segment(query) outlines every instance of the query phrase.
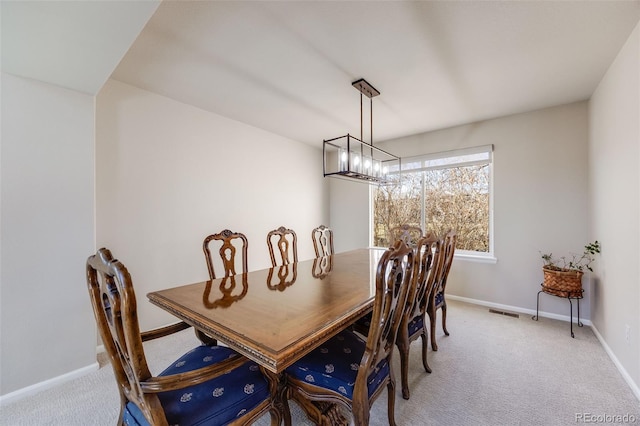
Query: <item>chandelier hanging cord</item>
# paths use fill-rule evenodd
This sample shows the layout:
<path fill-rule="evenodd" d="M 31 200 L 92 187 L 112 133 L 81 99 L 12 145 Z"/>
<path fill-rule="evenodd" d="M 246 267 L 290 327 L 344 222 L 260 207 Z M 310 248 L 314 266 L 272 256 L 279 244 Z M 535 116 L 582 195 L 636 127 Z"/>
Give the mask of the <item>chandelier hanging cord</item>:
<path fill-rule="evenodd" d="M 352 86 L 360 91 L 360 140 L 364 142 L 363 126 L 363 96 L 365 93 L 370 100 L 370 139 L 371 151 L 370 153 L 373 157 L 373 97 L 378 96 L 380 92 L 363 79 L 352 82 Z"/>
<path fill-rule="evenodd" d="M 370 98 L 370 142 L 372 147 L 371 150 L 371 155 L 373 158 L 373 105 L 372 98 Z"/>

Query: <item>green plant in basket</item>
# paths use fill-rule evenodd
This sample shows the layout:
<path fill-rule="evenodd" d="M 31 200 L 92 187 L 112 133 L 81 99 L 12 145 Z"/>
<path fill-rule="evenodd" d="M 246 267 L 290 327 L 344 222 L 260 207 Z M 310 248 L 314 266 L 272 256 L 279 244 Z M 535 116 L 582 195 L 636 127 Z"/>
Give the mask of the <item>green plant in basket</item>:
<path fill-rule="evenodd" d="M 594 260 L 596 254 L 600 253 L 601 248 L 600 244 L 597 240 L 584 246 L 584 250 L 582 254 L 571 254 L 571 257 L 563 256 L 556 258 L 553 257 L 552 253 L 541 253 L 541 257 L 544 262 L 543 269 L 559 271 L 581 271 L 585 270 L 593 271 L 591 265 Z"/>

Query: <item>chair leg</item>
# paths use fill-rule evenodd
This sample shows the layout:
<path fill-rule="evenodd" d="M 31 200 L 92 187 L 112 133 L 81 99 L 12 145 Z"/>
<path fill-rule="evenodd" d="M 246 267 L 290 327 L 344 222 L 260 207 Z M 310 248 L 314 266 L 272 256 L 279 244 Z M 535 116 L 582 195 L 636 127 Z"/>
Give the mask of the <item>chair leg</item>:
<path fill-rule="evenodd" d="M 405 399 L 409 399 L 411 392 L 409 392 L 409 352 L 406 347 L 402 349 L 398 348 L 400 351 L 400 373 L 402 385 L 402 397 Z"/>
<path fill-rule="evenodd" d="M 442 307 L 441 306 L 442 316 L 442 327 L 445 334 L 445 335 L 449 336 L 449 333 L 446 327 L 447 308 L 446 301 L 444 301 Z"/>
<path fill-rule="evenodd" d="M 275 408 L 270 409 L 270 426 L 280 426 L 284 422 L 285 426 L 286 424 L 291 425 L 291 422 L 289 418 L 289 423 L 288 424 L 284 418 L 283 413 L 282 413 Z"/>
<path fill-rule="evenodd" d="M 422 335 L 421 333 L 422 347 L 422 359 L 424 368 L 427 373 L 431 373 L 432 371 L 427 361 L 427 355 L 428 343 L 427 339 L 426 328 L 423 333 Z"/>
<path fill-rule="evenodd" d="M 409 399 L 410 392 L 409 391 L 409 339 L 408 332 L 405 327 L 398 337 L 396 344 L 400 353 L 400 380 L 402 387 L 402 397 L 405 399 Z"/>
<path fill-rule="evenodd" d="M 217 340 L 209 336 L 203 332 L 199 330 L 194 328 L 195 333 L 197 338 L 204 344 L 210 346 L 216 346 L 217 344 Z"/>
<path fill-rule="evenodd" d="M 337 419 L 333 419 L 331 418 L 316 423 L 317 426 L 345 426 L 349 425 L 360 426 L 368 426 L 370 421 L 370 412 L 371 408 L 369 399 L 363 394 L 364 398 L 353 398 L 352 403 L 351 410 L 353 421 L 352 423 L 345 420 L 344 422 Z"/>
<path fill-rule="evenodd" d="M 437 320 L 436 312 L 434 309 L 430 309 L 428 312 L 429 317 L 430 321 L 430 338 L 432 351 L 436 351 L 439 349 L 438 348 L 435 337 L 436 327 L 436 318 Z"/>
<path fill-rule="evenodd" d="M 394 380 L 390 380 L 387 386 L 388 390 L 388 420 L 390 426 L 396 426 L 395 417 L 395 385 L 393 381 Z"/>

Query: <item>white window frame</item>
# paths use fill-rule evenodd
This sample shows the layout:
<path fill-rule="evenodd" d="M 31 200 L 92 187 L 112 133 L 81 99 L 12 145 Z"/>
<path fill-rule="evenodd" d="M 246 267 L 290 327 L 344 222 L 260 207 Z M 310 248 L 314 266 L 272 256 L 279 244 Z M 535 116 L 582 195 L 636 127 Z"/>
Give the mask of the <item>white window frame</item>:
<path fill-rule="evenodd" d="M 390 175 L 399 174 L 402 179 L 402 173 L 410 173 L 473 165 L 488 164 L 489 168 L 489 252 L 482 252 L 466 250 L 456 250 L 454 257 L 467 260 L 488 263 L 496 263 L 497 259 L 494 253 L 494 225 L 493 218 L 494 214 L 493 205 L 493 144 L 440 152 L 410 157 L 403 157 L 400 171 L 396 170 L 390 171 Z M 422 196 L 422 204 L 421 223 L 425 225 L 425 198 Z M 456 157 L 471 157 L 444 164 L 437 160 L 452 159 Z M 424 180 L 422 191 L 424 195 Z"/>

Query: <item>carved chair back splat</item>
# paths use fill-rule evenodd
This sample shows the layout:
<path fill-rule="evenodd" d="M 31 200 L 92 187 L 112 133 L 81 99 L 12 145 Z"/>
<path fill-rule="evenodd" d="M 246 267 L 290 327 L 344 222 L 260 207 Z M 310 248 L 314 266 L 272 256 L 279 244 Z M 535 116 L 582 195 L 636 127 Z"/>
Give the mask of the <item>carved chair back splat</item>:
<path fill-rule="evenodd" d="M 203 250 L 205 257 L 209 274 L 211 280 L 216 279 L 214 263 L 210 247 L 214 241 L 220 243 L 218 252 L 222 262 L 225 277 L 236 275 L 236 255 L 239 246 L 241 253 L 242 274 L 248 271 L 247 261 L 248 241 L 245 235 L 241 233 L 235 232 L 226 229 L 219 233 L 213 234 L 206 237 L 203 242 Z"/>
<path fill-rule="evenodd" d="M 279 265 L 275 255 L 276 249 L 279 254 L 279 260 L 281 265 L 285 265 L 296 262 L 298 261 L 297 248 L 297 235 L 292 229 L 288 229 L 281 225 L 279 228 L 271 231 L 267 234 L 267 243 L 273 268 L 274 267 Z"/>

